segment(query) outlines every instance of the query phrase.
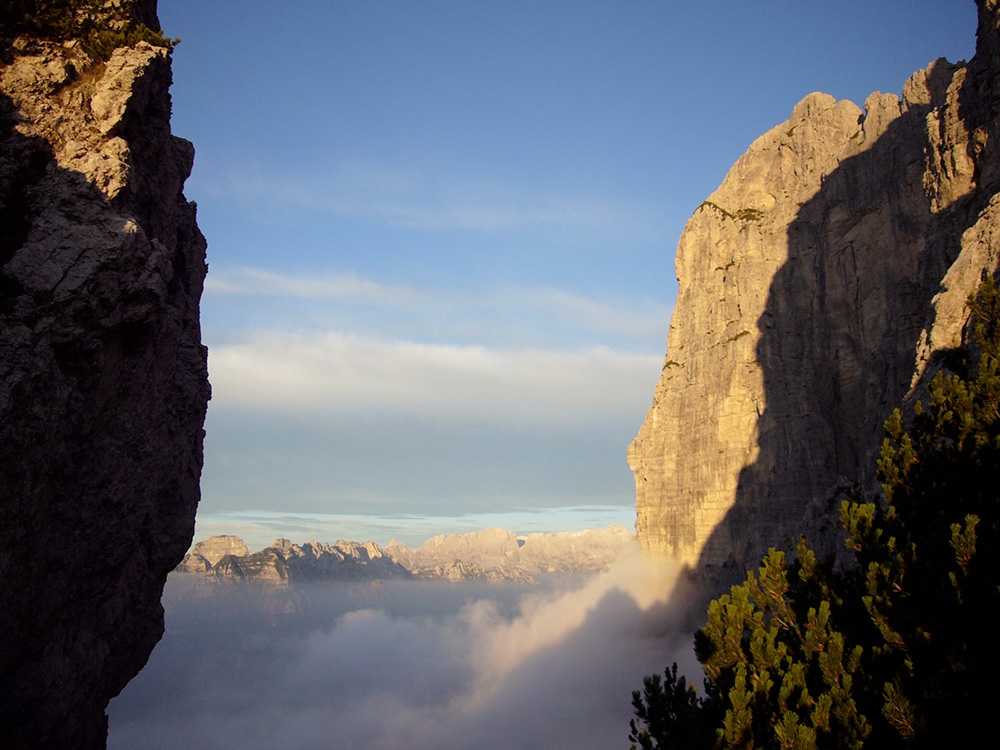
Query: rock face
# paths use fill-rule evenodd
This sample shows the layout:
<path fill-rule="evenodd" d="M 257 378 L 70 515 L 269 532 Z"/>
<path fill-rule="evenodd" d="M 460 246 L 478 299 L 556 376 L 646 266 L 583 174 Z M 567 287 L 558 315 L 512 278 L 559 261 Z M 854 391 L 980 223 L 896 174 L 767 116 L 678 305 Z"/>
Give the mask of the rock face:
<path fill-rule="evenodd" d="M 205 349 L 200 343 L 199 310 L 207 247 L 181 189 L 193 163 L 193 146 L 170 134 L 170 53 L 144 42 L 116 50 L 105 63 L 91 58 L 78 43 L 14 38 L 0 27 L 0 195 L 0 613 L 0 746 L 26 748 L 105 747 L 107 704 L 143 666 L 164 628 L 160 597 L 167 574 L 178 564 L 191 540 L 202 464 L 203 423 L 209 394 Z M 132 2 L 130 13 L 156 28 L 155 2 Z M 129 4 L 108 2 L 109 13 L 123 13 Z"/>
<path fill-rule="evenodd" d="M 1000 129 L 997 121 L 1000 63 L 997 0 L 980 0 L 977 53 L 968 65 L 939 60 L 906 81 L 901 97 L 875 92 L 863 106 L 811 93 L 795 107 L 789 119 L 755 141 L 689 221 L 679 243 L 676 260 L 679 294 L 671 323 L 666 358 L 650 412 L 627 454 L 637 485 L 637 533 L 645 550 L 669 554 L 710 574 L 724 575 L 726 565 L 739 572 L 758 562 L 769 545 L 791 547 L 804 530 L 817 545 L 834 550 L 840 497 L 858 479 L 869 493 L 878 491 L 873 471 L 887 415 L 906 398 L 912 398 L 961 342 L 967 316 L 966 297 L 977 288 L 982 272 L 995 273 L 1000 242 Z"/>
<path fill-rule="evenodd" d="M 210 538 L 194 545 L 191 551 L 177 568 L 187 572 L 206 572 L 210 570 L 227 556 L 241 557 L 249 554 L 249 550 L 243 540 L 235 536 L 223 535 Z"/>

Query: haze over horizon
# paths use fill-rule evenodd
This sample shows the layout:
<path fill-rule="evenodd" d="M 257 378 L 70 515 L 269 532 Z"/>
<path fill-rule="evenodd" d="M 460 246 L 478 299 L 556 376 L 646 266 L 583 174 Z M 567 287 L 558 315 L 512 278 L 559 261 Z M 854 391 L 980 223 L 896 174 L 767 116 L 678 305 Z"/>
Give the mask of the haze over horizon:
<path fill-rule="evenodd" d="M 198 155 L 185 194 L 197 202 L 211 267 L 201 311 L 214 391 L 207 424 L 206 458 L 196 539 L 232 532 L 261 547 L 276 536 L 399 540 L 414 545 L 435 534 L 498 525 L 518 532 L 572 530 L 634 521 L 634 486 L 624 453 L 646 413 L 662 363 L 675 283 L 671 259 L 684 222 L 756 137 L 785 119 L 802 96 L 818 90 L 861 103 L 873 90 L 899 92 L 908 75 L 940 56 L 966 60 L 974 53 L 975 5 L 948 0 L 865 3 L 774 2 L 764 8 L 728 2 L 614 3 L 197 3 L 192 0 L 160 0 L 159 15 L 166 35 L 183 39 L 174 53 L 173 131 L 195 143 Z"/>

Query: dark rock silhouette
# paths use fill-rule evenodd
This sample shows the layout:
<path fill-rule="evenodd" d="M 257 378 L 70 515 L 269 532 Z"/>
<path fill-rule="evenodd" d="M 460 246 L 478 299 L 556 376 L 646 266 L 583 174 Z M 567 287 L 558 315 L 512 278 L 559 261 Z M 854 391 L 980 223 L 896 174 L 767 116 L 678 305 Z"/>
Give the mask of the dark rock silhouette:
<path fill-rule="evenodd" d="M 198 318 L 207 247 L 181 189 L 194 161 L 192 144 L 170 135 L 169 50 L 144 43 L 116 50 L 106 63 L 95 62 L 76 44 L 20 37 L 0 42 L 0 501 L 0 746 L 23 748 L 98 748 L 106 745 L 106 705 L 143 666 L 164 629 L 160 597 L 166 577 L 182 558 L 192 538 L 202 464 L 203 421 L 210 392 Z M 155 2 L 132 2 L 132 13 L 156 29 Z"/>

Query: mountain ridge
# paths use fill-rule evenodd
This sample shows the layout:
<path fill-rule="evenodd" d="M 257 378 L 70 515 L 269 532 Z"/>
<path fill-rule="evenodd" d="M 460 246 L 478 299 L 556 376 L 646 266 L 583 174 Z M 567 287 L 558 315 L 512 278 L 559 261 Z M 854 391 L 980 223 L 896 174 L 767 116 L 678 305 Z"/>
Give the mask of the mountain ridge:
<path fill-rule="evenodd" d="M 195 544 L 177 568 L 177 572 L 198 574 L 216 582 L 243 582 L 287 587 L 298 582 L 329 580 L 371 580 L 406 578 L 457 581 L 476 581 L 533 583 L 540 574 L 595 572 L 608 569 L 615 559 L 634 543 L 635 535 L 623 526 L 616 525 L 580 532 L 534 533 L 520 537 L 513 532 L 496 527 L 464 534 L 437 535 L 413 550 L 394 540 L 383 548 L 372 541 L 361 543 L 343 540 L 331 544 L 312 541 L 299 545 L 282 538 L 260 551 L 251 553 L 240 538 L 228 535 L 215 536 Z"/>

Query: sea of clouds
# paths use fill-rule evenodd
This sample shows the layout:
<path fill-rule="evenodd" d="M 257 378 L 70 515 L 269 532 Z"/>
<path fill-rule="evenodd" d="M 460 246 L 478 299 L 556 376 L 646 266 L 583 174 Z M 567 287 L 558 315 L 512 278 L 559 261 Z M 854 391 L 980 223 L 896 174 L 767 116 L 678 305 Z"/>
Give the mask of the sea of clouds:
<path fill-rule="evenodd" d="M 109 748 L 365 748 L 369 749 L 588 748 L 628 747 L 631 691 L 641 687 L 643 677 L 677 660 L 690 676 L 699 674 L 691 650 L 691 620 L 677 569 L 630 553 L 606 573 L 550 579 L 537 586 L 409 581 L 317 584 L 278 594 L 235 587 L 205 587 L 192 577 L 173 574 L 165 592 L 167 631 L 143 672 L 110 704 Z"/>

